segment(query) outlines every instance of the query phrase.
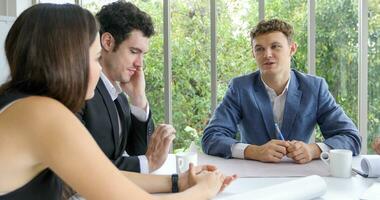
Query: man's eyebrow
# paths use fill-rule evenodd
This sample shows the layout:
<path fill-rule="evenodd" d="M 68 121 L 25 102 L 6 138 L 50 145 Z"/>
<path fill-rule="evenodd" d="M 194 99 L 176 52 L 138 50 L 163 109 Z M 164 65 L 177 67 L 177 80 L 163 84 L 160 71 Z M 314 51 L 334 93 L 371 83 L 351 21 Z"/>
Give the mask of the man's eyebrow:
<path fill-rule="evenodd" d="M 134 47 L 130 47 L 130 50 L 134 50 L 139 52 L 143 52 L 142 51 L 140 48 Z"/>
<path fill-rule="evenodd" d="M 272 45 L 275 44 L 280 44 L 282 43 L 276 41 L 271 43 Z"/>
<path fill-rule="evenodd" d="M 137 47 L 130 47 L 131 50 L 134 50 L 140 52 L 138 53 L 143 53 L 145 54 L 149 51 L 144 52 L 142 52 L 144 51 Z"/>

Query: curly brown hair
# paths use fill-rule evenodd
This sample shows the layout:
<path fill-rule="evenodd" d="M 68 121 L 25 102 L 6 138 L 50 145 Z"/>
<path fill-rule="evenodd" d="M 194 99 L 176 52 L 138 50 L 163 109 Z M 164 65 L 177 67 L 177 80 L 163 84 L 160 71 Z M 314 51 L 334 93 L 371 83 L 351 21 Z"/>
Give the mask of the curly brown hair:
<path fill-rule="evenodd" d="M 288 23 L 282 20 L 276 19 L 272 19 L 270 20 L 263 20 L 258 23 L 250 32 L 251 42 L 252 43 L 255 38 L 260 35 L 277 31 L 282 32 L 287 38 L 289 43 L 293 41 L 293 37 L 294 33 L 293 27 Z"/>

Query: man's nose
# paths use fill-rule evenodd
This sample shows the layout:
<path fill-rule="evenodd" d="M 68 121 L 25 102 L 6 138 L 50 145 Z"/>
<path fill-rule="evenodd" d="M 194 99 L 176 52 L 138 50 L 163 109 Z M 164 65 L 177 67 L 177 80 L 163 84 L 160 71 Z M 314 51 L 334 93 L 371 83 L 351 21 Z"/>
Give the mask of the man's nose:
<path fill-rule="evenodd" d="M 143 55 L 139 55 L 139 57 L 138 55 L 134 62 L 135 67 L 143 67 L 143 58 L 144 60 Z"/>
<path fill-rule="evenodd" d="M 270 58 L 274 55 L 272 55 L 272 50 L 269 48 L 265 50 L 265 55 L 264 55 L 266 58 Z"/>

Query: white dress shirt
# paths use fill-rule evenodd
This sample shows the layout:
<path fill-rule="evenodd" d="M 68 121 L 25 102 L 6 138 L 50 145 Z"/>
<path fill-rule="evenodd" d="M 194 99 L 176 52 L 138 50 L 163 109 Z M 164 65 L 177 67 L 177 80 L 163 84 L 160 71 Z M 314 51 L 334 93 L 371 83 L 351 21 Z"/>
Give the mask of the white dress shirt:
<path fill-rule="evenodd" d="M 288 89 L 290 81 L 290 75 L 288 81 L 284 89 L 281 94 L 277 95 L 275 91 L 267 85 L 264 81 L 260 75 L 261 81 L 262 81 L 264 85 L 272 105 L 274 122 L 277 123 L 280 128 L 282 125 L 283 120 L 284 110 L 286 99 L 288 93 Z M 236 143 L 231 146 L 232 157 L 244 159 L 244 151 L 249 145 L 250 144 L 240 143 Z M 317 144 L 322 151 L 328 151 L 332 148 L 323 143 L 317 143 Z"/>
<path fill-rule="evenodd" d="M 101 79 L 105 85 L 105 86 L 113 101 L 117 98 L 119 94 L 124 93 L 119 85 L 120 84 L 113 85 L 103 72 L 101 72 Z M 131 112 L 137 119 L 143 122 L 147 122 L 149 115 L 149 104 L 147 104 L 147 106 L 145 110 L 130 104 Z M 138 157 L 140 165 L 140 172 L 143 173 L 148 174 L 149 172 L 149 166 L 148 161 L 145 155 L 139 155 Z M 121 129 L 121 122 L 120 117 L 118 112 L 118 114 L 119 135 L 121 135 L 122 130 Z M 129 156 L 126 151 L 124 151 L 122 156 L 128 157 Z"/>

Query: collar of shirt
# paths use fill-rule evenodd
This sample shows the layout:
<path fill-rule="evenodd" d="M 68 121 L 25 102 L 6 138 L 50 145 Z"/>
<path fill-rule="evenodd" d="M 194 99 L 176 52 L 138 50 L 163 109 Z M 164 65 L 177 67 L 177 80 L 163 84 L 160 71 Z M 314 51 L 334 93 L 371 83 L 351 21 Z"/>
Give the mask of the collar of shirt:
<path fill-rule="evenodd" d="M 100 77 L 103 82 L 104 83 L 107 90 L 110 95 L 112 100 L 114 101 L 122 91 L 121 87 L 117 84 L 115 85 L 114 86 L 111 82 L 106 76 L 102 71 Z"/>
<path fill-rule="evenodd" d="M 284 89 L 280 95 L 277 95 L 274 89 L 270 88 L 265 82 L 260 75 L 261 81 L 262 81 L 269 96 L 271 101 L 273 101 L 274 98 L 278 96 L 281 96 L 287 93 L 290 81 L 291 80 L 291 76 L 289 76 L 289 80 L 288 80 L 286 85 Z"/>

